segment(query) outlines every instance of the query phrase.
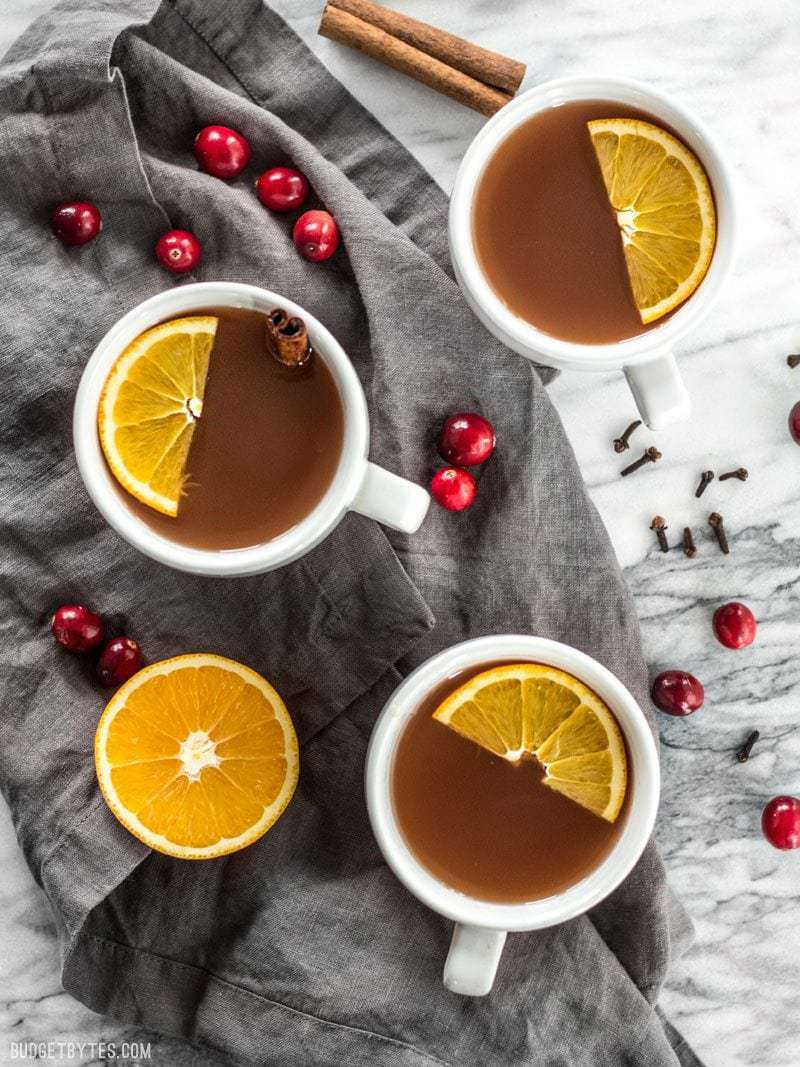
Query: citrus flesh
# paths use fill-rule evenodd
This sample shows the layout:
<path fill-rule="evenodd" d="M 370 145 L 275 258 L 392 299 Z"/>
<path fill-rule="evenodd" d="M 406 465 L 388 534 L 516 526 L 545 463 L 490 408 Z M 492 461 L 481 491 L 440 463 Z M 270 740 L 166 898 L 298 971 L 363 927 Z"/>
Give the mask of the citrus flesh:
<path fill-rule="evenodd" d="M 545 767 L 544 784 L 608 821 L 615 822 L 624 801 L 627 778 L 626 751 L 621 731 L 611 711 L 593 691 L 565 671 L 541 664 L 527 663 L 498 666 L 480 673 L 454 691 L 436 710 L 432 717 L 480 746 L 513 763 L 529 753 Z"/>
<path fill-rule="evenodd" d="M 702 282 L 710 265 L 716 238 L 716 213 L 709 181 L 700 161 L 681 141 L 659 126 L 637 119 L 612 118 L 589 121 L 587 125 L 611 206 L 619 227 L 630 285 L 642 322 L 646 324 L 661 318 L 686 300 Z"/>
<path fill-rule="evenodd" d="M 168 321 L 146 331 L 127 346 L 113 366 L 102 391 L 98 411 L 98 426 L 102 450 L 112 473 L 119 483 L 140 502 L 173 517 L 177 515 L 185 478 L 185 468 L 196 423 L 201 415 L 210 357 L 218 322 L 215 316 L 192 316 Z"/>
<path fill-rule="evenodd" d="M 250 845 L 274 825 L 294 793 L 299 773 L 298 743 L 289 713 L 277 692 L 262 676 L 233 660 L 210 654 L 193 654 L 169 659 L 143 668 L 119 689 L 103 712 L 95 736 L 95 763 L 100 790 L 112 812 L 129 831 L 154 850 L 185 859 L 213 858 Z"/>

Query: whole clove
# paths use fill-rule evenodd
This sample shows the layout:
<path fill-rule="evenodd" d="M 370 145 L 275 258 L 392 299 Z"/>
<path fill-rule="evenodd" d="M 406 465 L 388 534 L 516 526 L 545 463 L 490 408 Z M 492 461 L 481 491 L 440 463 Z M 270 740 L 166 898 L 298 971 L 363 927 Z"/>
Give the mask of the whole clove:
<path fill-rule="evenodd" d="M 753 746 L 760 736 L 759 730 L 753 730 L 749 735 L 743 745 L 736 753 L 737 762 L 743 763 L 747 761 L 751 754 Z"/>
<path fill-rule="evenodd" d="M 625 468 L 620 472 L 621 476 L 625 477 L 639 469 L 648 463 L 654 463 L 660 459 L 663 455 L 654 447 L 652 446 L 646 449 L 642 457 Z"/>
<path fill-rule="evenodd" d="M 800 354 L 791 354 L 787 356 L 787 363 L 789 367 L 793 369 L 800 365 Z"/>
<path fill-rule="evenodd" d="M 692 532 L 689 527 L 684 527 L 682 543 L 685 555 L 690 559 L 695 557 L 697 551 Z"/>
<path fill-rule="evenodd" d="M 725 554 L 729 554 L 730 550 L 726 532 L 724 528 L 722 515 L 713 511 L 709 516 L 708 521 L 714 532 L 721 550 Z"/>
<path fill-rule="evenodd" d="M 737 479 L 741 481 L 746 481 L 749 475 L 748 469 L 741 467 L 720 475 L 718 479 L 720 481 L 724 481 L 730 479 Z"/>
<path fill-rule="evenodd" d="M 695 493 L 696 498 L 700 498 L 709 484 L 714 478 L 714 472 L 710 470 L 706 470 L 701 473 L 701 478 Z"/>
<path fill-rule="evenodd" d="M 635 420 L 628 426 L 619 438 L 614 439 L 613 444 L 614 451 L 619 454 L 630 448 L 629 440 L 633 432 L 642 424 L 642 420 Z"/>
<path fill-rule="evenodd" d="M 660 516 L 655 516 L 650 525 L 650 529 L 655 531 L 661 551 L 665 553 L 669 551 L 669 546 L 666 531 L 667 527 L 664 518 Z"/>

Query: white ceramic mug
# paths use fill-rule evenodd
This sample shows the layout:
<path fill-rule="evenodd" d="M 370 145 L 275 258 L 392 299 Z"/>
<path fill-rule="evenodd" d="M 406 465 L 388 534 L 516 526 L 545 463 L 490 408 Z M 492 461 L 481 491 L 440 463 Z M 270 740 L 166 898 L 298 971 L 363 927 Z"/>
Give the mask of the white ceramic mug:
<path fill-rule="evenodd" d="M 126 314 L 103 337 L 88 362 L 79 385 L 74 408 L 73 433 L 77 464 L 88 493 L 108 523 L 128 542 L 153 559 L 178 569 L 205 575 L 247 575 L 268 571 L 296 560 L 323 540 L 349 511 L 355 511 L 400 531 L 414 533 L 421 525 L 431 500 L 423 488 L 367 461 L 369 434 L 368 412 L 363 391 L 353 366 L 341 346 L 319 321 L 294 302 L 272 291 L 231 281 L 187 284 L 155 295 Z M 272 540 L 253 547 L 223 551 L 205 550 L 184 546 L 160 536 L 127 508 L 103 457 L 97 429 L 98 404 L 103 384 L 120 353 L 138 334 L 164 320 L 212 307 L 248 308 L 267 313 L 277 307 L 304 319 L 316 356 L 323 359 L 337 385 L 344 413 L 344 436 L 340 460 L 332 482 L 322 500 L 299 524 Z"/>
<path fill-rule="evenodd" d="M 508 931 L 532 931 L 567 921 L 596 905 L 618 886 L 635 865 L 652 833 L 659 801 L 660 779 L 658 756 L 653 734 L 642 711 L 626 687 L 608 670 L 586 654 L 563 644 L 535 636 L 501 635 L 468 640 L 433 657 L 408 676 L 386 704 L 373 731 L 366 760 L 366 798 L 372 829 L 388 864 L 407 889 L 430 908 L 457 923 L 444 969 L 444 984 L 450 991 L 476 997 L 487 994 L 491 989 Z M 609 855 L 588 876 L 557 895 L 526 903 L 512 904 L 495 903 L 473 898 L 443 883 L 425 868 L 405 843 L 394 814 L 391 786 L 393 758 L 400 738 L 410 718 L 433 689 L 465 669 L 500 661 L 530 661 L 558 667 L 578 677 L 609 705 L 623 731 L 628 749 L 630 799 L 626 822 Z"/>
<path fill-rule="evenodd" d="M 471 308 L 487 328 L 502 342 L 528 359 L 558 368 L 591 371 L 623 369 L 644 422 L 654 430 L 688 418 L 691 408 L 689 397 L 676 365 L 672 347 L 708 313 L 731 270 L 735 253 L 736 221 L 732 172 L 705 126 L 672 97 L 637 81 L 600 75 L 563 78 L 547 82 L 523 93 L 501 109 L 478 133 L 461 162 L 451 198 L 449 218 L 450 251 L 456 277 Z M 472 213 L 475 191 L 486 165 L 512 131 L 539 112 L 562 104 L 582 100 L 612 101 L 640 109 L 671 127 L 697 155 L 708 175 L 714 193 L 717 215 L 717 242 L 709 270 L 695 293 L 666 320 L 635 337 L 611 344 L 578 344 L 548 335 L 512 312 L 491 288 L 480 267 L 473 242 Z"/>

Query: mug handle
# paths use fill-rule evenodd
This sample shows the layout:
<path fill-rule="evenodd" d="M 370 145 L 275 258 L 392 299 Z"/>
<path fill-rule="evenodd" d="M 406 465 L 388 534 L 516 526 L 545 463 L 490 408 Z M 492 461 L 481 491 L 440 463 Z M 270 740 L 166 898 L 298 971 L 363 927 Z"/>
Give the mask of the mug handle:
<path fill-rule="evenodd" d="M 685 421 L 691 413 L 691 402 L 671 349 L 666 349 L 646 362 L 624 368 L 625 375 L 642 419 L 650 429 L 658 430 L 674 423 Z"/>
<path fill-rule="evenodd" d="M 506 932 L 474 926 L 456 924 L 444 968 L 443 983 L 451 992 L 466 996 L 483 996 L 489 993 L 493 985 L 497 969 L 507 936 Z"/>
<path fill-rule="evenodd" d="M 367 461 L 362 483 L 350 507 L 354 511 L 393 529 L 407 533 L 415 533 L 420 527 L 427 513 L 430 502 L 429 494 L 421 487 L 372 463 Z"/>

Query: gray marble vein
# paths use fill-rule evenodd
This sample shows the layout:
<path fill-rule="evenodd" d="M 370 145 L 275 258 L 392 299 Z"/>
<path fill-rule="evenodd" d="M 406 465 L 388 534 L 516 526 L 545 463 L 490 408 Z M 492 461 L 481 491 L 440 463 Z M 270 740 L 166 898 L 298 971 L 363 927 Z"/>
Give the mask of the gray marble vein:
<path fill-rule="evenodd" d="M 644 79 L 679 95 L 712 127 L 736 168 L 744 214 L 738 268 L 719 306 L 681 348 L 681 366 L 695 404 L 692 421 L 656 435 L 638 430 L 633 451 L 655 441 L 665 458 L 624 481 L 610 442 L 635 414 L 621 376 L 564 374 L 550 387 L 592 493 L 633 589 L 652 671 L 679 666 L 695 672 L 706 685 L 706 707 L 686 721 L 661 717 L 663 798 L 658 834 L 673 885 L 693 916 L 697 944 L 675 968 L 661 1004 L 709 1067 L 796 1067 L 800 1061 L 800 920 L 800 853 L 779 853 L 766 844 L 759 832 L 761 807 L 773 794 L 800 792 L 800 452 L 786 432 L 787 410 L 800 395 L 800 372 L 787 369 L 785 354 L 800 349 L 800 213 L 798 209 L 800 5 L 794 0 L 673 0 L 669 5 L 652 0 L 473 0 L 447 5 L 431 0 L 396 0 L 396 7 L 528 62 L 527 86 L 549 77 L 586 72 L 617 73 Z M 61 991 L 55 932 L 46 902 L 26 870 L 4 805 L 0 811 L 0 1063 L 12 1040 L 153 1040 L 151 1064 L 219 1063 L 200 1050 L 100 1019 Z M 339 79 L 405 144 L 445 189 L 450 189 L 460 157 L 483 119 L 361 56 L 316 36 L 320 0 L 277 0 L 275 5 Z M 760 620 L 758 639 L 750 649 L 734 653 L 715 644 L 709 623 L 715 606 L 729 599 L 745 599 Z M 0 51 L 5 47 L 51 0 L 5 0 L 0 11 Z M 666 516 L 673 545 L 686 524 L 694 529 L 699 555 L 690 561 L 675 547 L 667 556 L 658 552 L 648 523 L 656 513 Z M 742 465 L 751 470 L 748 482 L 713 483 L 699 502 L 693 495 L 701 469 L 721 471 Z M 705 522 L 711 510 L 723 512 L 731 539 L 731 556 L 722 557 Z M 738 764 L 734 752 L 753 727 L 762 735 L 749 762 Z M 47 1063 L 88 1064 L 97 1060 L 76 1055 Z"/>

